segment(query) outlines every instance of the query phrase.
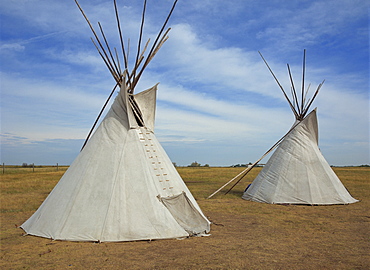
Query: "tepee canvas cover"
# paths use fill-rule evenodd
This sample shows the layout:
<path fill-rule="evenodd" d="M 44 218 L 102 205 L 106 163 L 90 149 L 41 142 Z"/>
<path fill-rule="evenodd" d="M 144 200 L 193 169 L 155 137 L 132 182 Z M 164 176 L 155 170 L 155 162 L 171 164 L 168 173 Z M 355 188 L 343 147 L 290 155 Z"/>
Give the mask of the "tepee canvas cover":
<path fill-rule="evenodd" d="M 318 129 L 317 118 L 315 109 L 302 120 L 295 123 L 293 128 L 280 144 L 256 178 L 242 196 L 243 199 L 259 202 L 282 204 L 304 204 L 317 205 L 340 204 L 347 204 L 357 202 L 348 192 L 323 156 L 318 146 Z"/>
<path fill-rule="evenodd" d="M 116 1 L 114 5 L 124 61 L 125 68 L 122 72 L 117 56 L 113 56 L 104 35 L 101 25 L 99 25 L 105 42 L 102 43 L 77 1 L 75 0 L 95 36 L 95 45 L 109 70 L 120 87 L 120 91 L 106 116 L 78 156 L 40 207 L 21 227 L 27 234 L 61 240 L 82 241 L 123 241 L 174 238 L 203 234 L 210 231 L 210 223 L 204 215 L 154 134 L 154 126 L 157 85 L 145 91 L 134 94 L 135 88 L 144 70 L 159 49 L 168 38 L 169 30 L 163 31 L 177 2 L 175 0 L 171 10 L 151 48 L 145 56 L 150 39 L 141 51 L 146 0 L 144 4 L 137 54 L 133 71 L 128 71 L 128 51 L 124 45 Z"/>
<path fill-rule="evenodd" d="M 135 99 L 149 125 L 141 127 L 136 122 L 129 105 L 126 88 L 122 88 L 105 118 L 79 155 L 40 207 L 21 227 L 29 234 L 53 239 L 77 241 L 124 241 L 150 239 L 174 238 L 209 232 L 210 228 L 208 221 L 153 133 L 156 87 L 135 95 Z M 185 220 L 185 225 L 178 220 Z"/>

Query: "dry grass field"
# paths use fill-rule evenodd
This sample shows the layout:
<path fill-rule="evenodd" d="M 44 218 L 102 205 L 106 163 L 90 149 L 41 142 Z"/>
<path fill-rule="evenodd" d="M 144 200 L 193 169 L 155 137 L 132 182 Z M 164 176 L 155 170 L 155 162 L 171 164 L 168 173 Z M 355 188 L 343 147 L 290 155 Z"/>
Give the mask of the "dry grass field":
<path fill-rule="evenodd" d="M 211 236 L 183 239 L 111 243 L 71 242 L 57 241 L 31 236 L 23 236 L 23 231 L 16 227 L 21 224 L 35 211 L 63 174 L 64 170 L 11 171 L 1 175 L 1 269 L 370 269 L 370 168 L 335 168 L 336 173 L 353 196 L 361 201 L 350 205 L 320 206 L 270 205 L 242 200 L 241 196 L 244 189 L 258 173 L 259 169 L 255 169 L 228 195 L 218 194 L 210 200 L 205 198 L 243 169 L 239 168 L 177 168 L 199 203 L 203 211 L 213 223 L 211 229 Z"/>

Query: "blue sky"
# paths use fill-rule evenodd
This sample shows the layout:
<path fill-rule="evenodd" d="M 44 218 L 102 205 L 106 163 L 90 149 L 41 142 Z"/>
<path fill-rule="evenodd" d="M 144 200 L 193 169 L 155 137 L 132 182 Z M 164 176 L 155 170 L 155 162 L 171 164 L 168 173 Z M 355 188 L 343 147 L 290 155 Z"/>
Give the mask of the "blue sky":
<path fill-rule="evenodd" d="M 358 165 L 370 163 L 369 152 L 369 5 L 367 0 L 284 1 L 280 0 L 229 0 L 180 0 L 169 23 L 171 29 L 168 40 L 146 70 L 137 89 L 146 89 L 160 81 L 156 119 L 156 135 L 173 161 L 180 165 L 187 165 L 194 161 L 215 166 L 254 162 L 287 131 L 294 122 L 294 117 L 285 99 L 259 56 L 258 51 L 262 53 L 284 86 L 289 91 L 286 63 L 290 63 L 296 84 L 300 84 L 303 50 L 307 49 L 306 84 L 311 83 L 314 90 L 322 80 L 326 80 L 312 108 L 318 107 L 320 148 L 330 165 Z M 90 40 L 92 34 L 73 0 L 64 1 L 54 0 L 11 0 L 0 2 L 1 30 L 0 56 L 1 102 L 1 163 L 12 164 L 32 163 L 39 164 L 70 164 L 78 154 L 83 142 L 101 107 L 115 83 Z M 112 0 L 79 0 L 94 27 L 100 20 L 113 47 L 119 47 Z M 135 51 L 140 22 L 142 2 L 132 0 L 117 0 L 126 39 L 130 37 L 131 50 Z M 171 0 L 149 1 L 145 27 L 145 40 L 157 33 L 172 4 Z"/>

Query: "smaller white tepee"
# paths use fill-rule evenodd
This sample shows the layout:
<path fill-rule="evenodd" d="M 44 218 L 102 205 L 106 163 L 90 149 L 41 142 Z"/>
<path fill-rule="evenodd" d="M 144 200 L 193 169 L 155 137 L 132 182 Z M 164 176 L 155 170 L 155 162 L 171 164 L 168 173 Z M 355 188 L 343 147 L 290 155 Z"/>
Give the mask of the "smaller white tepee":
<path fill-rule="evenodd" d="M 348 192 L 323 156 L 318 145 L 318 127 L 316 109 L 308 113 L 310 107 L 317 95 L 323 83 L 320 84 L 310 99 L 307 99 L 308 88 L 304 90 L 305 66 L 305 52 L 304 50 L 302 88 L 300 95 L 298 95 L 293 80 L 289 65 L 288 69 L 291 85 L 291 97 L 290 99 L 282 86 L 262 55 L 261 56 L 283 93 L 289 104 L 295 116 L 296 120 L 291 129 L 280 139 L 258 160 L 250 166 L 241 172 L 208 197 L 210 198 L 233 181 L 237 180 L 227 193 L 249 173 L 261 160 L 274 150 L 275 151 L 259 174 L 247 188 L 243 194 L 242 198 L 246 200 L 275 204 L 301 204 L 316 205 L 347 204 L 357 202 Z"/>
<path fill-rule="evenodd" d="M 304 82 L 302 82 L 302 96 L 297 95 L 288 64 L 289 73 L 292 85 L 292 100 L 289 99 L 284 90 L 271 70 L 265 60 L 265 62 L 285 95 L 296 117 L 296 121 L 290 130 L 280 143 L 264 167 L 252 183 L 243 194 L 242 198 L 246 200 L 276 204 L 301 204 L 316 205 L 347 204 L 357 202 L 348 192 L 323 156 L 318 145 L 318 127 L 316 109 L 307 114 L 309 108 L 321 87 L 322 83 L 320 84 L 311 100 L 306 101 L 307 93 L 308 89 L 304 91 Z M 305 54 L 304 56 L 303 73 L 305 66 Z"/>
<path fill-rule="evenodd" d="M 291 132 L 285 137 L 251 185 L 244 193 L 242 197 L 243 199 L 274 204 L 305 204 L 314 205 L 337 204 L 347 204 L 357 202 L 348 192 L 321 153 L 318 146 L 318 130 L 316 112 L 316 108 L 301 121 L 297 123 Z"/>

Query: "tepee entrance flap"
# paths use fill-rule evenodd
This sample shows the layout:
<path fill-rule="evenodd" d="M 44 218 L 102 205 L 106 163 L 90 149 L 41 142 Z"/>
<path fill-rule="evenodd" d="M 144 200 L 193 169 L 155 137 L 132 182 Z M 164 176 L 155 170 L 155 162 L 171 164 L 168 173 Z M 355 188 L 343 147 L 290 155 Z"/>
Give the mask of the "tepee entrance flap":
<path fill-rule="evenodd" d="M 169 197 L 162 197 L 158 195 L 158 199 L 162 202 L 182 228 L 191 235 L 203 234 L 209 232 L 210 228 L 210 224 L 194 206 L 187 196 L 185 192 L 180 193 L 180 194 Z"/>

